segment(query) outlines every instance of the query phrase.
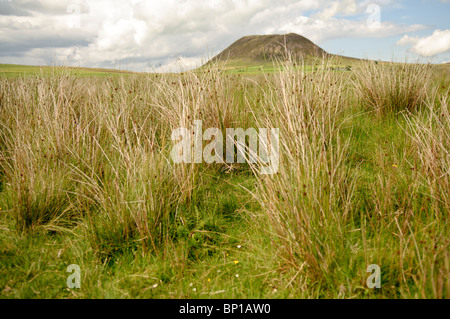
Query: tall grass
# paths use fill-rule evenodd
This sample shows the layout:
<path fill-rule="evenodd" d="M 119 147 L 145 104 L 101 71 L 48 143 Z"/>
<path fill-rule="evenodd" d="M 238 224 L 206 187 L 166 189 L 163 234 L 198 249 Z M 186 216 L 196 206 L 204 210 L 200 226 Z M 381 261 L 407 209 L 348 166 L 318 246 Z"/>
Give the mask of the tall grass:
<path fill-rule="evenodd" d="M 440 96 L 437 102 L 433 99 L 429 100 L 426 105 L 426 110 L 422 116 L 405 116 L 414 144 L 417 155 L 418 167 L 420 167 L 419 172 L 428 189 L 430 190 L 430 195 L 433 199 L 435 212 L 442 212 L 448 217 L 450 210 L 450 198 L 449 194 L 450 184 L 450 112 L 448 98 L 448 91 Z"/>
<path fill-rule="evenodd" d="M 182 75 L 131 75 L 114 79 L 78 78 L 63 71 L 48 77 L 21 78 L 13 81 L 1 80 L 2 104 L 0 116 L 2 131 L 1 167 L 6 183 L 8 206 L 13 210 L 19 230 L 31 230 L 39 226 L 55 228 L 59 225 L 69 225 L 81 220 L 94 247 L 108 255 L 127 246 L 139 246 L 156 251 L 158 246 L 167 239 L 168 229 L 183 205 L 190 205 L 200 182 L 200 163 L 175 164 L 170 156 L 172 131 L 179 127 L 192 128 L 193 120 L 202 120 L 204 128 L 215 127 L 222 129 L 245 124 L 238 105 L 243 102 L 243 91 L 236 95 L 237 77 L 219 76 L 220 70 L 213 66 L 205 73 L 188 72 Z"/>
<path fill-rule="evenodd" d="M 404 83 L 396 88 L 400 76 L 396 72 L 382 74 L 369 62 L 354 75 L 332 72 L 327 64 L 320 66 L 314 74 L 306 74 L 287 63 L 281 72 L 264 87 L 261 113 L 255 113 L 259 127 L 278 127 L 280 131 L 280 167 L 277 175 L 257 176 L 258 188 L 254 195 L 262 208 L 262 214 L 253 214 L 253 223 L 266 231 L 278 249 L 278 257 L 284 260 L 287 269 L 296 269 L 290 281 L 300 282 L 303 290 L 318 287 L 333 290 L 336 282 L 347 282 L 339 288 L 339 295 L 367 293 L 357 288 L 365 285 L 363 280 L 366 267 L 373 263 L 381 265 L 385 296 L 433 296 L 440 298 L 448 295 L 448 281 L 443 274 L 448 272 L 449 241 L 442 237 L 448 230 L 448 114 L 446 98 L 442 97 L 439 108 L 434 104 L 436 93 L 431 84 L 423 90 L 418 77 L 403 78 Z M 352 124 L 368 114 L 357 114 L 358 108 L 352 105 L 354 93 L 365 101 L 371 101 L 371 96 L 361 96 L 361 88 L 351 77 L 362 76 L 364 70 L 365 78 L 383 77 L 379 86 L 371 88 L 381 96 L 383 88 L 398 95 L 382 101 L 374 101 L 385 127 L 394 130 L 393 137 L 387 131 L 376 134 L 383 137 L 383 144 L 373 146 L 367 141 L 361 141 L 368 150 L 374 171 L 367 172 L 368 167 L 352 162 L 350 144 L 354 144 Z M 401 133 L 405 128 L 401 122 L 397 122 L 393 109 L 382 108 L 381 105 L 392 105 L 404 112 L 413 138 Z M 421 92 L 411 100 L 398 98 L 404 93 L 403 88 L 415 88 Z M 427 117 L 421 111 L 415 115 L 408 111 L 417 111 L 420 106 L 428 106 Z M 371 183 L 367 186 L 362 180 L 370 173 Z M 421 66 L 422 76 L 428 72 L 428 66 Z M 356 84 L 356 94 L 352 89 Z M 385 120 L 390 115 L 389 124 Z"/>
<path fill-rule="evenodd" d="M 10 255 L 23 232 L 32 239 L 39 230 L 56 232 L 69 242 L 76 238 L 70 245 L 85 265 L 98 265 L 97 257 L 118 263 L 103 263 L 96 273 L 106 280 L 109 265 L 127 264 L 117 276 L 144 271 L 147 277 L 132 293 L 159 296 L 153 277 L 167 285 L 166 296 L 193 296 L 193 289 L 184 278 L 193 278 L 209 292 L 214 292 L 216 283 L 231 291 L 228 296 L 243 296 L 247 290 L 265 297 L 277 296 L 272 284 L 285 296 L 330 297 L 426 297 L 447 298 L 450 294 L 449 190 L 450 186 L 450 117 L 447 91 L 440 80 L 438 90 L 430 79 L 430 67 L 425 65 L 364 62 L 352 67 L 352 71 L 336 71 L 332 59 L 310 69 L 289 60 L 274 68 L 274 73 L 251 76 L 226 73 L 217 66 L 176 74 L 125 75 L 114 78 L 78 78 L 61 69 L 48 76 L 0 79 L 0 213 L 14 217 L 14 228 L 2 219 L 2 238 L 12 238 L 2 249 Z M 232 164 L 174 163 L 171 156 L 173 130 L 180 127 L 192 129 L 193 120 L 202 120 L 203 129 L 214 127 L 225 133 L 227 128 L 279 128 L 279 170 L 271 175 L 260 174 L 261 162 L 249 166 L 251 170 L 231 170 Z M 366 285 L 366 266 L 376 263 L 382 267 L 381 289 L 370 290 Z M 91 277 L 86 283 L 97 292 L 105 289 Z M 43 236 L 41 241 L 53 247 L 53 236 Z M 82 252 L 93 247 L 92 261 Z M 240 183 L 250 192 L 235 192 Z M 2 270 L 10 259 L 0 258 Z M 126 290 L 125 277 L 119 279 Z"/>
<path fill-rule="evenodd" d="M 18 83 L 14 83 L 6 81 L 1 81 L 1 90 L 6 93 L 2 98 L 1 117 L 1 140 L 2 148 L 0 166 L 6 180 L 9 204 L 14 210 L 18 228 L 24 230 L 46 223 L 57 224 L 70 222 L 68 217 L 73 215 L 73 209 L 68 191 L 72 190 L 69 170 L 65 168 L 62 162 L 68 159 L 66 146 L 72 143 L 72 129 L 71 110 L 68 106 L 71 100 L 78 100 L 80 83 L 62 73 L 46 80 L 38 78 L 33 78 L 27 81 L 23 80 Z"/>
<path fill-rule="evenodd" d="M 396 113 L 407 110 L 411 112 L 415 111 L 423 106 L 427 95 L 427 89 L 430 85 L 432 77 L 432 66 L 418 63 L 411 64 L 405 63 L 394 63 L 370 61 L 365 61 L 358 64 L 355 68 L 353 83 L 355 92 L 361 103 L 369 110 L 380 116 L 385 114 Z"/>
<path fill-rule="evenodd" d="M 332 61 L 325 62 L 314 74 L 303 72 L 289 61 L 283 64 L 283 71 L 278 73 L 265 89 L 260 118 L 256 119 L 261 127 L 279 128 L 280 142 L 280 167 L 277 174 L 258 177 L 258 190 L 255 195 L 268 219 L 276 236 L 281 256 L 286 262 L 299 270 L 303 269 L 315 282 L 324 282 L 328 274 L 335 266 L 335 257 L 342 253 L 345 224 L 349 220 L 354 183 L 352 173 L 344 164 L 349 141 L 342 140 L 340 132 L 343 121 L 342 112 L 345 107 L 344 100 L 342 75 L 331 71 Z"/>

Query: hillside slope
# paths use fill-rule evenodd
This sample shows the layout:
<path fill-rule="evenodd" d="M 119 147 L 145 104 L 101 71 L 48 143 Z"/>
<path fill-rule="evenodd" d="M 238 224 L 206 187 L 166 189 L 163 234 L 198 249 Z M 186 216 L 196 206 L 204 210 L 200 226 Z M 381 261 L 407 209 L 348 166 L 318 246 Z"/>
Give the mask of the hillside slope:
<path fill-rule="evenodd" d="M 222 60 L 220 61 L 244 60 L 264 62 L 276 58 L 284 57 L 288 51 L 293 56 L 304 58 L 309 57 L 322 57 L 328 54 L 325 51 L 306 38 L 300 35 L 292 33 L 282 35 L 256 35 L 243 37 L 236 41 L 215 57 L 214 56 L 213 61 Z"/>
<path fill-rule="evenodd" d="M 359 59 L 336 55 L 328 53 L 308 39 L 298 34 L 292 33 L 281 35 L 253 35 L 240 38 L 209 61 L 203 67 L 207 67 L 212 63 L 219 63 L 223 65 L 225 69 L 234 70 L 240 72 L 247 72 L 251 70 L 269 70 L 273 69 L 273 60 L 282 60 L 289 55 L 295 60 L 299 60 L 308 65 L 314 65 L 324 58 L 333 58 L 334 64 L 343 66 L 351 64 Z"/>

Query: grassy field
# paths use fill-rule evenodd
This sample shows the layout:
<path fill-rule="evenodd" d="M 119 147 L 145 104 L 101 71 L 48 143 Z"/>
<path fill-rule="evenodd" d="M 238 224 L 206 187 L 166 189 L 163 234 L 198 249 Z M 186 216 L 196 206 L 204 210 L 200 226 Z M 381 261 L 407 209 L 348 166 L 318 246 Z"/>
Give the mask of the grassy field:
<path fill-rule="evenodd" d="M 275 73 L 281 71 L 285 67 L 284 64 L 279 61 L 268 60 L 261 60 L 245 58 L 233 59 L 216 62 L 208 62 L 197 70 L 203 72 L 209 68 L 219 68 L 222 72 L 234 74 L 239 74 L 254 75 L 262 73 Z M 360 60 L 352 58 L 343 57 L 335 55 L 329 58 L 329 61 L 333 61 L 333 63 L 327 63 L 326 67 L 339 71 L 346 71 L 351 69 L 353 65 L 358 63 Z M 325 67 L 321 59 L 313 57 L 310 57 L 306 60 L 297 61 L 297 63 L 293 62 L 291 66 L 294 69 L 298 69 L 309 72 Z"/>
<path fill-rule="evenodd" d="M 123 76 L 129 74 L 133 74 L 133 72 L 120 70 L 108 69 L 83 68 L 81 67 L 63 67 L 41 66 L 18 65 L 10 64 L 0 64 L 0 73 L 3 77 L 12 78 L 20 77 L 35 76 L 52 77 L 62 73 L 69 75 L 80 77 L 100 77 Z"/>
<path fill-rule="evenodd" d="M 449 68 L 445 66 L 354 61 L 350 71 L 335 70 L 339 63 L 325 60 L 324 65 L 299 67 L 290 62 L 257 70 L 224 72 L 216 67 L 177 74 L 120 74 L 98 70 L 50 69 L 0 65 L 0 298 L 450 298 L 450 147 Z M 171 132 L 180 127 L 190 127 L 194 119 L 202 120 L 203 128 L 280 128 L 279 169 L 275 175 L 259 174 L 260 164 L 175 164 L 171 158 Z M 81 288 L 67 288 L 67 267 L 72 264 L 80 265 Z M 381 267 L 381 288 L 369 288 L 366 283 L 370 263 Z"/>

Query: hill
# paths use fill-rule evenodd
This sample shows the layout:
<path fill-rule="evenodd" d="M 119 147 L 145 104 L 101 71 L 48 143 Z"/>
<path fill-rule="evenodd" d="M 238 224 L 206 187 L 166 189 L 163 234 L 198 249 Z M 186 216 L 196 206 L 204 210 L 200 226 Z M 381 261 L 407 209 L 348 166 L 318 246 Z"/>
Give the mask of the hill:
<path fill-rule="evenodd" d="M 243 37 L 236 41 L 215 57 L 212 60 L 226 60 L 245 59 L 262 62 L 275 58 L 281 58 L 288 52 L 299 57 L 321 57 L 328 54 L 324 50 L 306 38 L 300 35 L 292 33 L 282 35 L 256 35 Z"/>
<path fill-rule="evenodd" d="M 211 63 L 224 63 L 226 69 L 242 70 L 244 68 L 248 70 L 256 67 L 263 66 L 265 70 L 273 67 L 273 61 L 277 59 L 283 59 L 288 54 L 295 59 L 301 59 L 307 64 L 315 64 L 317 60 L 329 57 L 335 58 L 337 64 L 347 64 L 360 59 L 351 58 L 327 53 L 326 51 L 308 39 L 298 34 L 292 33 L 281 35 L 253 35 L 240 38 L 205 64 L 205 67 Z"/>

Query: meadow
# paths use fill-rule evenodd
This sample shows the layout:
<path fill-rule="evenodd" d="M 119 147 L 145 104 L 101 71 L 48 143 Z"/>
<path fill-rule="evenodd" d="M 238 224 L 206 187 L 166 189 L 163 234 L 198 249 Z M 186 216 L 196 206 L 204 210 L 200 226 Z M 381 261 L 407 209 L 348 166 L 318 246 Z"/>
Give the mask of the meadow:
<path fill-rule="evenodd" d="M 450 298 L 450 107 L 450 67 L 422 64 L 353 61 L 349 70 L 336 70 L 336 61 L 327 60 L 313 67 L 288 60 L 262 69 L 227 70 L 217 63 L 202 69 L 175 74 L 137 73 L 119 73 L 65 68 L 29 69 L 17 66 L 1 66 L 0 99 L 0 298 Z M 277 174 L 260 175 L 258 163 L 203 163 L 175 164 L 169 154 L 174 144 L 170 135 L 175 128 L 190 126 L 194 120 L 202 120 L 203 128 L 280 128 L 280 165 Z M 81 288 L 67 288 L 67 266 L 78 264 L 81 270 Z M 367 266 L 378 264 L 381 270 L 381 288 L 369 288 Z"/>

